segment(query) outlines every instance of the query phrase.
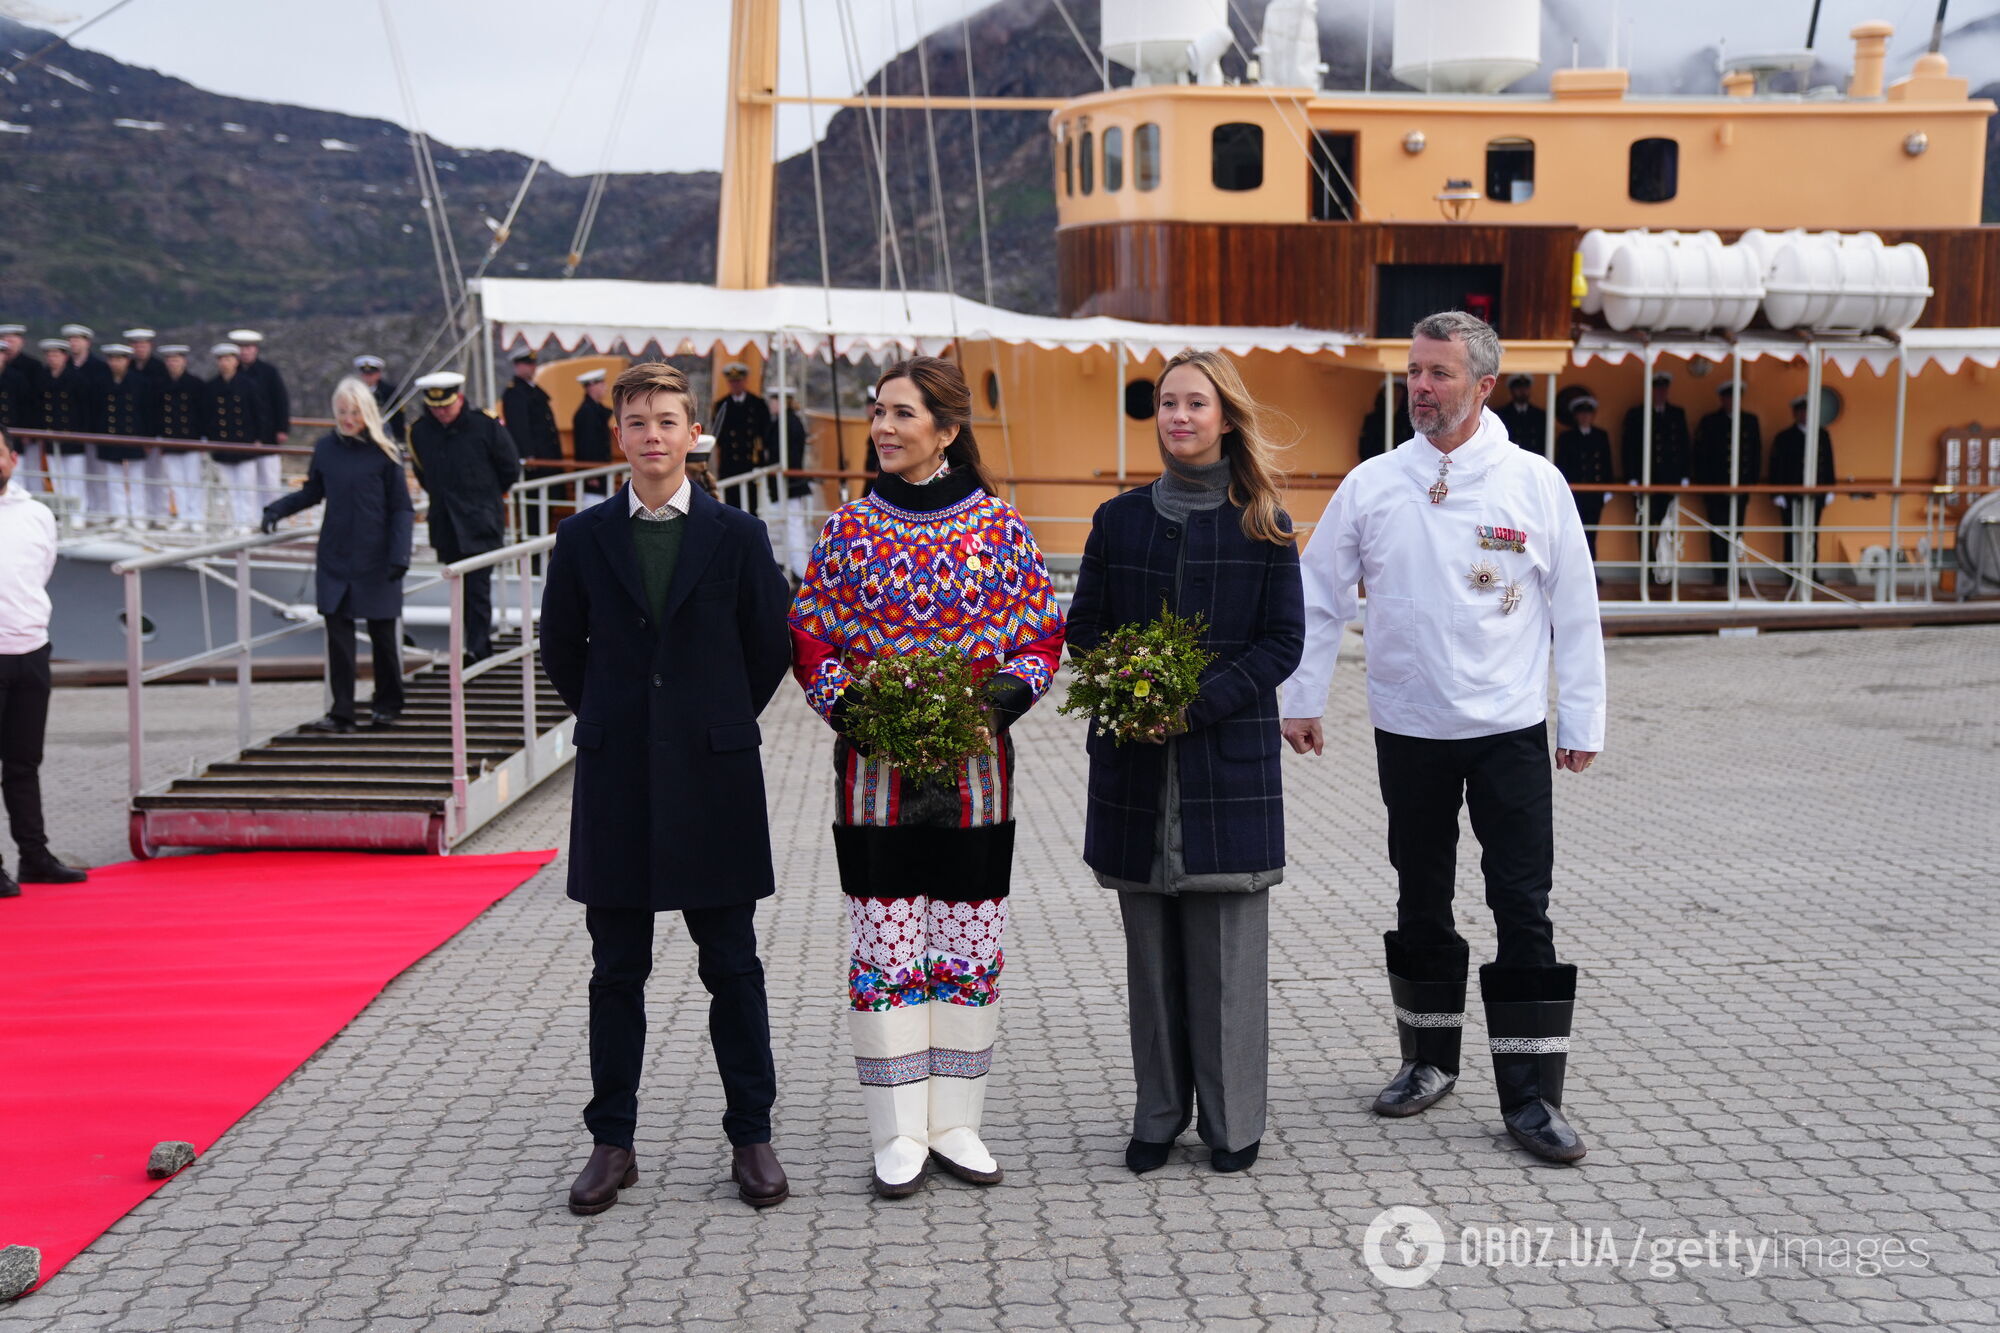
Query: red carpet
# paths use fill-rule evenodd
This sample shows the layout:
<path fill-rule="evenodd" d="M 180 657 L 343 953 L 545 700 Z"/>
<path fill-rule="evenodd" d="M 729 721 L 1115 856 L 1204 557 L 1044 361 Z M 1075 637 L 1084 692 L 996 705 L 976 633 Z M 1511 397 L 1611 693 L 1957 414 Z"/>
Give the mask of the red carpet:
<path fill-rule="evenodd" d="M 44 1283 L 127 1211 L 164 1184 L 145 1177 L 148 1154 L 158 1140 L 189 1140 L 200 1154 L 362 1010 L 391 979 L 442 944 L 556 856 L 538 851 L 492 856 L 415 857 L 341 853 L 259 853 L 177 857 L 103 867 L 77 886 L 27 885 L 23 898 L 0 902 L 0 1243 L 39 1247 Z"/>

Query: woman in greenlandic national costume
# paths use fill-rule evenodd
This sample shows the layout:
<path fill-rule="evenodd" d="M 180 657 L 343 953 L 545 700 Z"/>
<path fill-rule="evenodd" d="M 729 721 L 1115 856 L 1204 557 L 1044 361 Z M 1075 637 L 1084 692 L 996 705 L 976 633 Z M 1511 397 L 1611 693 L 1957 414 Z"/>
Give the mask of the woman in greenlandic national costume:
<path fill-rule="evenodd" d="M 1281 507 L 1269 424 L 1227 356 L 1188 351 L 1170 359 L 1154 390 L 1163 476 L 1107 502 L 1095 513 L 1069 615 L 1071 655 L 1087 653 L 1121 626 L 1152 622 L 1164 606 L 1183 618 L 1201 618 L 1201 647 L 1212 655 L 1179 731 L 1155 743 L 1118 740 L 1091 727 L 1085 857 L 1100 884 L 1117 892 L 1126 934 L 1132 1049 L 1137 1095 L 1126 1165 L 1140 1174 L 1165 1164 L 1175 1140 L 1196 1118 L 1214 1170 L 1238 1172 L 1254 1164 L 1266 1121 L 1268 890 L 1283 880 L 1285 861 L 1277 688 L 1297 667 L 1305 638 L 1300 563 L 1290 520 Z"/>

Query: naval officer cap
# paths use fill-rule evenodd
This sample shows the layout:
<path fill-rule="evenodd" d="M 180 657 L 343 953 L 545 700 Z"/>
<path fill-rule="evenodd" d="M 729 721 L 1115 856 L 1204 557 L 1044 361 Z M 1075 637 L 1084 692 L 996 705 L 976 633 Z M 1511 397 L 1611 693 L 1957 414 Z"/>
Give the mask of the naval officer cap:
<path fill-rule="evenodd" d="M 588 385 L 603 382 L 607 377 L 607 371 L 603 368 L 598 368 L 581 373 L 577 377 L 577 382 L 581 385 Z"/>
<path fill-rule="evenodd" d="M 747 377 L 749 372 L 746 364 L 739 360 L 729 362 L 723 367 L 722 372 L 725 378 L 732 378 Z"/>
<path fill-rule="evenodd" d="M 517 364 L 523 362 L 534 363 L 538 360 L 536 351 L 531 347 L 524 347 L 511 354 L 510 363 Z"/>
<path fill-rule="evenodd" d="M 1517 373 L 1509 377 L 1508 382 L 1509 387 L 1532 387 L 1533 382 L 1531 377 L 1524 373 Z"/>
<path fill-rule="evenodd" d="M 186 357 L 190 350 L 187 344 L 169 344 L 160 346 L 155 350 L 163 357 L 179 356 Z"/>
<path fill-rule="evenodd" d="M 0 336 L 15 335 L 25 335 L 28 329 L 24 324 L 9 323 L 0 325 Z"/>
<path fill-rule="evenodd" d="M 90 327 L 78 323 L 64 324 L 61 329 L 61 334 L 65 339 L 79 337 L 87 339 L 95 339 L 95 333 Z"/>
<path fill-rule="evenodd" d="M 240 357 L 240 347 L 235 341 L 225 341 L 213 345 L 210 349 L 210 357 L 219 359 L 226 356 L 231 357 Z"/>
<path fill-rule="evenodd" d="M 426 407 L 446 407 L 461 396 L 466 377 L 461 373 L 445 371 L 426 375 L 416 380 L 416 386 L 422 391 Z"/>
<path fill-rule="evenodd" d="M 1652 382 L 1655 386 L 1670 385 L 1673 381 L 1673 377 L 1669 372 L 1663 371 L 1658 371 L 1652 377 Z"/>
<path fill-rule="evenodd" d="M 125 330 L 120 336 L 128 342 L 139 341 L 151 341 L 157 338 L 157 332 L 149 328 L 140 327 Z"/>
<path fill-rule="evenodd" d="M 385 369 L 386 363 L 382 357 L 370 354 L 364 354 L 355 357 L 352 362 L 353 368 L 359 371 L 380 371 Z"/>
<path fill-rule="evenodd" d="M 1792 408 L 1800 408 L 1806 406 L 1809 400 L 1807 395 L 1802 394 L 1793 398 L 1790 404 Z"/>
<path fill-rule="evenodd" d="M 67 352 L 70 348 L 67 340 L 63 338 L 45 338 L 40 340 L 38 345 L 41 351 L 60 351 Z"/>
<path fill-rule="evenodd" d="M 1596 412 L 1599 406 L 1597 400 L 1593 397 L 1585 395 L 1578 397 L 1571 402 L 1570 409 L 1572 413 L 1584 411 Z"/>
<path fill-rule="evenodd" d="M 100 348 L 101 354 L 107 358 L 118 357 L 130 358 L 134 355 L 133 348 L 123 343 L 113 343 L 104 345 Z"/>
<path fill-rule="evenodd" d="M 238 329 L 230 331 L 227 336 L 229 340 L 240 345 L 256 345 L 264 341 L 264 336 L 261 332 L 251 329 Z"/>

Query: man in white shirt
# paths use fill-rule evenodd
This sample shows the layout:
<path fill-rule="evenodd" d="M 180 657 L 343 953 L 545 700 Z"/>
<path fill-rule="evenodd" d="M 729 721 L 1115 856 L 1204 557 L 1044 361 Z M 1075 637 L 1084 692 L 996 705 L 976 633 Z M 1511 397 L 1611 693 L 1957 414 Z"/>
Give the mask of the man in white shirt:
<path fill-rule="evenodd" d="M 49 851 L 41 799 L 39 777 L 51 690 L 49 624 L 51 602 L 45 590 L 56 560 L 56 525 L 52 511 L 10 483 L 19 461 L 6 430 L 0 429 L 0 568 L 0 792 L 19 854 L 19 882 L 68 883 L 84 880 L 87 874 L 62 864 Z M 20 896 L 20 885 L 0 867 L 0 899 Z"/>
<path fill-rule="evenodd" d="M 1559 692 L 1556 767 L 1581 774 L 1603 747 L 1605 700 L 1602 640 L 1590 553 L 1566 482 L 1548 459 L 1512 444 L 1499 418 L 1481 407 L 1496 382 L 1501 344 L 1490 326 L 1469 314 L 1445 311 L 1415 326 L 1409 364 L 1410 412 L 1418 436 L 1358 466 L 1336 490 L 1303 556 L 1307 634 L 1303 661 L 1282 692 L 1283 734 L 1297 752 L 1323 752 L 1321 717 L 1343 627 L 1358 614 L 1357 584 L 1365 584 L 1368 689 L 1392 862 L 1399 880 L 1398 927 L 1384 937 L 1404 1063 L 1374 1104 L 1379 1115 L 1412 1116 L 1440 1100 L 1456 1083 L 1469 951 L 1452 917 L 1459 805 L 1468 805 L 1498 935 L 1498 957 L 1480 976 L 1503 1117 L 1516 1142 L 1550 1161 L 1576 1161 L 1586 1148 L 1560 1111 L 1577 969 L 1558 962 L 1547 907 L 1553 872 L 1552 784 L 1547 735 L 1548 662 L 1553 639 Z"/>

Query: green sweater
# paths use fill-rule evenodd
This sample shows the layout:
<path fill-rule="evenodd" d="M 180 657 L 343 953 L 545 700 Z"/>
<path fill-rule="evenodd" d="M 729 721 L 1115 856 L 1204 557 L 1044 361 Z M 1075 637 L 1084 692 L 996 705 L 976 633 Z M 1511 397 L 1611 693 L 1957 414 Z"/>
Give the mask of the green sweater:
<path fill-rule="evenodd" d="M 654 625 L 658 627 L 664 618 L 667 595 L 679 557 L 686 522 L 684 518 L 660 521 L 633 516 L 629 520 L 643 585 Z"/>

